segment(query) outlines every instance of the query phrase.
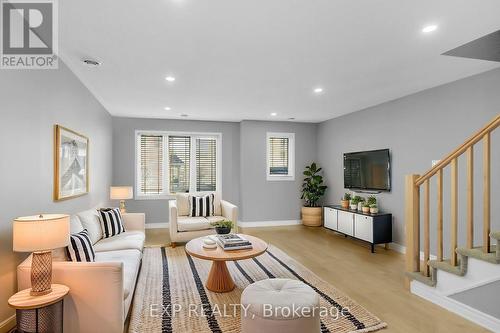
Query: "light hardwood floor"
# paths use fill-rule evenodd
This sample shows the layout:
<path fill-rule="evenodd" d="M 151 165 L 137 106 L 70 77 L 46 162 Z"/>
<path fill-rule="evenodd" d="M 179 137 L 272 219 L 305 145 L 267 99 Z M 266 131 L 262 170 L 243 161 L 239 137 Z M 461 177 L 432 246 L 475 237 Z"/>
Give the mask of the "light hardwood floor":
<path fill-rule="evenodd" d="M 378 247 L 375 254 L 371 254 L 367 244 L 350 239 L 320 227 L 286 226 L 288 227 L 248 228 L 239 231 L 256 236 L 280 248 L 322 278 L 355 300 L 388 324 L 388 328 L 380 332 L 402 332 L 406 333 L 417 332 L 464 332 L 471 333 L 488 331 L 446 310 L 409 293 L 404 288 L 404 256 L 396 252 Z M 152 246 L 163 245 L 167 246 L 170 242 L 168 238 L 168 229 L 147 229 L 146 245 Z"/>

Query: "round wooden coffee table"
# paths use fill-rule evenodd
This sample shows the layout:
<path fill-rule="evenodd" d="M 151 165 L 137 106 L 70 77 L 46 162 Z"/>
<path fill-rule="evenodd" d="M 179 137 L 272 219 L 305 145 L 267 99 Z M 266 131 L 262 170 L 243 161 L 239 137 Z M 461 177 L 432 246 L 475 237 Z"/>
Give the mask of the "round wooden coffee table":
<path fill-rule="evenodd" d="M 225 251 L 218 246 L 214 249 L 207 249 L 203 247 L 203 241 L 204 237 L 197 238 L 190 241 L 186 244 L 185 249 L 188 254 L 194 257 L 205 260 L 212 260 L 212 266 L 206 282 L 206 288 L 211 291 L 221 293 L 232 291 L 235 286 L 234 282 L 226 266 L 226 261 L 231 261 L 242 260 L 256 257 L 262 254 L 266 251 L 268 246 L 266 242 L 256 237 L 248 235 L 240 234 L 252 243 L 253 248 L 251 249 Z"/>

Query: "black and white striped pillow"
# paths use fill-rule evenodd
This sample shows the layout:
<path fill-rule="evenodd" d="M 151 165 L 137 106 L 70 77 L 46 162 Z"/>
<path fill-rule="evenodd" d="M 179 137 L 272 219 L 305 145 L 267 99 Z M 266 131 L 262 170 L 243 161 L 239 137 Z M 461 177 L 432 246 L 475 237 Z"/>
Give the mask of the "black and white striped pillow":
<path fill-rule="evenodd" d="M 121 213 L 119 208 L 104 208 L 99 210 L 100 216 L 101 226 L 103 233 L 103 238 L 108 238 L 119 234 L 126 231 L 123 224 Z"/>
<path fill-rule="evenodd" d="M 190 210 L 190 217 L 206 217 L 214 215 L 214 194 L 208 194 L 204 196 L 189 196 Z"/>
<path fill-rule="evenodd" d="M 70 242 L 66 249 L 69 258 L 74 262 L 95 262 L 95 254 L 92 243 L 89 236 L 87 229 L 85 229 L 80 232 L 75 234 L 70 235 Z"/>

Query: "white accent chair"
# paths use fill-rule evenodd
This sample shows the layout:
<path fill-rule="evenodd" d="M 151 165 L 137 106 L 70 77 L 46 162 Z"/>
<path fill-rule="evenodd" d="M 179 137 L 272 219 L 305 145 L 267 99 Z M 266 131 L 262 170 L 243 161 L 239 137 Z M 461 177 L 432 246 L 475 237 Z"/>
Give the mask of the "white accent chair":
<path fill-rule="evenodd" d="M 176 194 L 176 200 L 169 200 L 169 214 L 171 247 L 175 247 L 177 242 L 186 242 L 192 239 L 209 235 L 215 234 L 214 228 L 211 223 L 224 220 L 229 220 L 233 221 L 233 232 L 237 232 L 238 207 L 226 201 L 222 200 L 219 193 L 213 191 L 215 197 L 214 204 L 214 212 L 215 216 L 206 217 L 189 217 L 189 195 L 203 195 L 208 193 L 184 193 Z"/>

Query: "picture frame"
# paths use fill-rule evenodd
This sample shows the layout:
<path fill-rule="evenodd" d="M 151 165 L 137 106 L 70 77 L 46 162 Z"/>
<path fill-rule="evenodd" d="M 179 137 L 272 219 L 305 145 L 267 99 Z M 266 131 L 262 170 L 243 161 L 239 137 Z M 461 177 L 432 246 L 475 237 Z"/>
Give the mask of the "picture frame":
<path fill-rule="evenodd" d="M 74 198 L 88 194 L 90 189 L 89 184 L 89 138 L 77 132 L 59 125 L 54 125 L 54 201 L 60 201 Z"/>

